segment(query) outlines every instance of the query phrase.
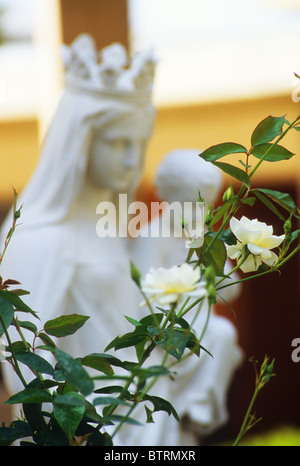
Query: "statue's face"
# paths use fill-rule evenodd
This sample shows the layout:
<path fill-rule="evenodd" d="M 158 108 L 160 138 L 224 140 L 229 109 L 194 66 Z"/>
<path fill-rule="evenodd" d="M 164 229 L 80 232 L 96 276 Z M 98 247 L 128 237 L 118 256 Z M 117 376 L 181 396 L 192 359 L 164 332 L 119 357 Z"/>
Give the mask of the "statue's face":
<path fill-rule="evenodd" d="M 125 193 L 129 191 L 131 187 L 136 185 L 140 181 L 144 163 L 144 156 L 146 145 L 150 136 L 153 122 L 153 116 L 140 110 L 117 121 L 109 125 L 104 129 L 95 130 L 91 147 L 88 171 L 88 175 L 93 184 L 100 188 L 109 189 L 121 193 Z"/>

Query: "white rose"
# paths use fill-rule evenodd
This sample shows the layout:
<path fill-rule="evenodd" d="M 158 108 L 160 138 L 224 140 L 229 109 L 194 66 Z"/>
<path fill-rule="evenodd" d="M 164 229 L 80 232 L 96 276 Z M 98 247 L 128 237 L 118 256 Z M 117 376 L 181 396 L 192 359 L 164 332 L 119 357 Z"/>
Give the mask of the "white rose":
<path fill-rule="evenodd" d="M 148 298 L 150 302 L 155 302 L 161 305 L 167 305 L 178 301 L 183 294 L 187 296 L 199 298 L 206 296 L 205 282 L 199 282 L 200 278 L 200 269 L 192 267 L 190 264 L 185 263 L 179 266 L 174 266 L 168 269 L 162 268 L 155 269 L 151 268 L 142 282 L 142 290 Z"/>
<path fill-rule="evenodd" d="M 258 219 L 250 220 L 244 216 L 239 220 L 233 217 L 230 222 L 230 227 L 232 232 L 238 240 L 236 245 L 230 246 L 226 245 L 228 257 L 238 261 L 241 259 L 246 247 L 250 253 L 240 267 L 242 271 L 246 273 L 256 271 L 262 263 L 272 267 L 278 260 L 278 256 L 271 250 L 279 246 L 284 239 L 285 235 L 277 236 L 273 235 L 273 227 L 257 220 Z"/>

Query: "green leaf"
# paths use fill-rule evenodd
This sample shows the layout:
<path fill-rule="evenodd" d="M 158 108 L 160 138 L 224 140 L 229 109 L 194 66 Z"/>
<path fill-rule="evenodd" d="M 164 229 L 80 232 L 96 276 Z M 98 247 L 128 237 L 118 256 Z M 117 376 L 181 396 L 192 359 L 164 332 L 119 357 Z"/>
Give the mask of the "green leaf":
<path fill-rule="evenodd" d="M 283 208 L 292 214 L 296 213 L 297 209 L 296 205 L 292 198 L 288 193 L 284 193 L 277 191 L 266 189 L 258 188 L 255 190 L 261 192 L 267 196 Z"/>
<path fill-rule="evenodd" d="M 18 352 L 16 355 L 16 359 L 24 364 L 29 367 L 29 368 L 41 373 L 52 375 L 54 374 L 54 370 L 50 363 L 40 356 L 34 353 L 27 352 L 23 351 L 25 352 Z"/>
<path fill-rule="evenodd" d="M 282 134 L 282 130 L 283 126 L 286 121 L 284 117 L 276 117 L 268 116 L 268 117 L 258 124 L 258 125 L 255 129 L 252 134 L 251 141 L 252 146 L 256 146 L 262 144 L 270 142 L 276 137 Z"/>
<path fill-rule="evenodd" d="M 268 150 L 268 153 L 264 160 L 267 161 L 271 162 L 275 162 L 284 160 L 288 160 L 295 155 L 295 154 L 291 152 L 282 146 L 280 145 L 276 145 L 272 146 L 272 144 L 268 143 L 264 143 L 266 144 L 261 144 L 253 147 L 251 154 L 255 156 L 256 158 L 261 159 L 265 154 Z"/>
<path fill-rule="evenodd" d="M 107 396 L 103 396 L 101 397 L 97 397 L 93 400 L 93 404 L 96 406 L 97 405 L 119 405 L 132 406 L 127 402 L 118 398 Z"/>
<path fill-rule="evenodd" d="M 19 340 L 14 342 L 10 345 L 6 347 L 7 351 L 15 352 L 16 353 L 20 352 L 24 352 L 28 351 L 28 344 L 27 342 L 27 346 L 24 341 Z"/>
<path fill-rule="evenodd" d="M 97 356 L 98 358 L 102 358 L 103 361 L 105 362 L 105 361 L 110 365 L 116 366 L 119 367 L 126 368 L 129 363 L 125 361 L 124 362 L 114 356 L 111 355 L 106 353 L 92 353 L 92 356 Z M 90 356 L 89 354 L 88 358 Z"/>
<path fill-rule="evenodd" d="M 176 410 L 170 402 L 160 397 L 146 394 L 144 395 L 143 396 L 143 401 L 149 401 L 153 404 L 154 410 L 153 408 L 152 413 L 160 411 L 164 411 L 168 413 L 169 417 L 171 415 L 173 415 L 178 422 L 180 422 L 180 419 L 178 415 Z"/>
<path fill-rule="evenodd" d="M 57 337 L 63 337 L 74 334 L 78 329 L 82 327 L 89 318 L 88 316 L 85 316 L 74 314 L 68 315 L 59 317 L 49 321 L 45 323 L 44 329 L 47 334 Z"/>
<path fill-rule="evenodd" d="M 210 222 L 210 226 L 216 225 L 215 224 L 219 221 L 220 221 L 223 216 L 227 213 L 229 209 L 235 201 L 236 200 L 236 196 L 231 199 L 227 201 L 222 205 L 220 206 L 215 210 L 213 212 L 214 215 L 212 221 Z"/>
<path fill-rule="evenodd" d="M 50 393 L 46 390 L 35 388 L 27 388 L 11 396 L 4 404 L 11 405 L 20 403 L 24 404 L 41 403 L 51 403 L 52 401 L 52 397 Z"/>
<path fill-rule="evenodd" d="M 221 240 L 228 245 L 234 245 L 237 243 L 237 239 L 236 238 L 231 231 L 232 230 L 223 230 L 218 237 Z M 212 231 L 213 232 L 208 232 L 207 235 L 213 238 L 216 234 L 216 232 Z"/>
<path fill-rule="evenodd" d="M 134 319 L 128 316 L 125 316 L 126 319 L 133 325 L 137 327 L 143 325 L 138 321 L 137 321 Z"/>
<path fill-rule="evenodd" d="M 44 344 L 53 349 L 57 348 L 56 347 L 56 346 L 52 339 L 46 334 L 42 332 L 38 335 Z"/>
<path fill-rule="evenodd" d="M 140 326 L 142 327 L 137 327 L 135 331 L 123 335 L 123 336 L 119 337 L 119 336 L 114 339 L 105 349 L 105 351 L 107 351 L 113 348 L 117 350 L 129 347 L 134 347 L 145 340 L 145 339 L 149 339 L 149 335 L 144 326 Z"/>
<path fill-rule="evenodd" d="M 23 302 L 19 296 L 12 292 L 7 290 L 0 290 L 0 297 L 4 299 L 6 301 L 10 303 L 19 311 L 26 312 L 31 314 L 37 318 L 38 318 L 37 314 L 27 305 Z"/>
<path fill-rule="evenodd" d="M 60 381 L 62 377 L 85 396 L 89 395 L 93 391 L 94 385 L 93 381 L 89 375 L 86 371 L 82 366 L 80 362 L 61 350 L 57 348 L 54 353 L 56 358 L 59 363 L 59 379 Z M 55 380 L 58 380 L 56 377 Z"/>
<path fill-rule="evenodd" d="M 8 428 L 4 424 L 0 429 L 0 446 L 9 446 L 14 442 L 19 439 L 26 437 L 31 437 L 32 433 L 29 424 L 26 422 L 21 420 L 17 420 L 12 422 Z"/>
<path fill-rule="evenodd" d="M 104 387 L 94 390 L 94 393 L 105 394 L 119 393 L 123 392 L 123 387 L 119 385 L 115 385 L 111 386 L 108 386 Z M 127 397 L 128 395 L 128 399 L 132 398 L 131 397 L 130 393 L 127 391 L 125 391 Z"/>
<path fill-rule="evenodd" d="M 140 320 L 140 323 L 144 326 L 146 327 L 151 326 L 158 326 L 161 322 L 164 317 L 164 314 L 158 313 L 152 313 L 154 314 L 150 314 Z"/>
<path fill-rule="evenodd" d="M 290 243 L 291 243 L 297 239 L 299 235 L 300 231 L 300 229 L 293 231 L 291 235 L 291 238 Z"/>
<path fill-rule="evenodd" d="M 153 411 L 145 405 L 145 409 L 147 418 L 146 419 L 146 423 L 154 423 L 154 420 L 152 415 L 153 413 Z"/>
<path fill-rule="evenodd" d="M 285 221 L 285 219 L 284 217 L 278 210 L 274 205 L 270 199 L 262 193 L 257 190 L 254 190 L 253 192 L 262 203 L 271 211 L 283 221 Z"/>
<path fill-rule="evenodd" d="M 99 354 L 94 353 L 87 356 L 81 359 L 81 364 L 88 367 L 92 368 L 98 371 L 102 372 L 107 375 L 110 376 L 114 374 L 114 372 L 111 366 L 108 361 L 108 359 Z"/>
<path fill-rule="evenodd" d="M 243 153 L 247 153 L 247 149 L 243 146 L 239 144 L 228 142 L 230 143 L 223 143 L 212 146 L 203 152 L 199 154 L 200 157 L 209 162 L 214 162 L 219 159 L 225 156 L 230 154 Z"/>
<path fill-rule="evenodd" d="M 43 434 L 41 439 L 39 433 L 44 433 L 46 429 L 46 423 L 43 415 L 42 414 L 42 403 L 40 402 L 29 403 L 25 402 L 27 403 L 23 403 L 23 410 L 26 420 L 29 424 L 32 432 L 36 432 L 35 438 L 35 442 L 43 444 L 44 441 Z M 29 383 L 26 389 L 39 389 L 40 387 L 41 380 L 36 378 Z M 41 397 L 45 396 L 46 397 L 51 394 L 43 389 L 39 391 L 44 391 L 44 395 L 40 394 Z M 46 392 L 49 395 L 45 395 Z M 36 438 L 38 434 L 39 438 Z M 49 398 L 48 402 L 51 400 Z"/>
<path fill-rule="evenodd" d="M 241 203 L 245 205 L 249 205 L 249 206 L 253 207 L 256 201 L 256 198 L 254 197 L 248 197 L 246 198 L 241 200 Z"/>
<path fill-rule="evenodd" d="M 56 420 L 68 438 L 73 437 L 82 419 L 85 412 L 85 401 L 83 397 L 79 394 L 75 392 L 69 392 L 63 395 L 57 395 L 54 400 L 54 408 L 53 412 Z"/>
<path fill-rule="evenodd" d="M 202 258 L 202 262 L 207 268 L 210 264 L 214 269 L 216 276 L 224 276 L 224 268 L 227 256 L 226 248 L 223 241 L 218 238 L 215 240 L 211 248 L 207 250 L 210 246 L 210 244 L 213 240 L 213 238 L 207 234 L 205 234 L 204 241 L 204 247 L 203 249 L 204 253 Z M 206 250 L 208 251 L 205 253 Z"/>
<path fill-rule="evenodd" d="M 4 334 L 5 330 L 10 326 L 13 320 L 14 314 L 14 310 L 13 305 L 9 302 L 8 302 L 0 296 L 0 314 L 1 318 L 0 323 L 0 337 Z M 1 322 L 3 322 L 3 326 L 2 324 Z"/>
<path fill-rule="evenodd" d="M 189 346 L 190 342 L 190 337 L 189 332 L 185 329 L 180 329 L 172 327 L 165 329 L 161 329 L 153 327 L 149 327 L 149 332 L 154 336 L 160 337 L 156 340 L 156 344 L 173 356 L 178 360 L 180 360 L 183 354 L 185 349 Z"/>
<path fill-rule="evenodd" d="M 20 327 L 28 330 L 34 333 L 35 335 L 38 331 L 36 325 L 29 321 L 22 321 L 18 320 L 17 323 Z"/>
<path fill-rule="evenodd" d="M 250 179 L 246 172 L 242 170 L 239 168 L 227 163 L 219 162 L 212 162 L 212 163 L 224 172 L 244 184 L 248 187 L 250 187 Z"/>

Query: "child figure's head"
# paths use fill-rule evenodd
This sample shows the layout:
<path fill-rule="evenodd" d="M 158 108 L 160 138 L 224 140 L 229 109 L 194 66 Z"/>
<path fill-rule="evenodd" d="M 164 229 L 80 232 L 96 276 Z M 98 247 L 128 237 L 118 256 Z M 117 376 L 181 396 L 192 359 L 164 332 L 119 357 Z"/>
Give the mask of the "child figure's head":
<path fill-rule="evenodd" d="M 159 166 L 156 174 L 155 183 L 158 197 L 170 203 L 175 201 L 184 202 L 195 202 L 199 200 L 199 192 L 206 205 L 210 205 L 215 202 L 222 186 L 222 176 L 220 170 L 215 166 L 199 157 L 200 150 L 188 148 L 190 149 L 178 149 L 167 153 Z"/>

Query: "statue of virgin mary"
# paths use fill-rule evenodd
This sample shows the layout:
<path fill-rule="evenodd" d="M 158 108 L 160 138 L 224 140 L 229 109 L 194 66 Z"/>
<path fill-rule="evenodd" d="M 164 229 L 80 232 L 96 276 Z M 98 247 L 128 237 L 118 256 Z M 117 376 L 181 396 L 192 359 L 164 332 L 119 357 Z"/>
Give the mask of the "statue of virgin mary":
<path fill-rule="evenodd" d="M 82 34 L 68 47 L 64 46 L 64 58 L 66 70 L 66 82 L 64 91 L 43 145 L 38 165 L 31 179 L 17 201 L 22 208 L 22 215 L 3 262 L 1 274 L 5 277 L 16 278 L 30 294 L 23 299 L 38 315 L 42 323 L 61 315 L 72 314 L 82 314 L 91 317 L 76 336 L 58 340 L 59 347 L 75 357 L 103 350 L 112 339 L 126 331 L 125 307 L 130 310 L 136 308 L 136 290 L 130 276 L 130 262 L 127 250 L 128 239 L 106 231 L 106 237 L 99 238 L 96 232 L 98 217 L 96 210 L 101 201 L 115 204 L 118 219 L 118 197 L 120 193 L 128 194 L 128 202 L 134 194 L 143 170 L 144 154 L 155 121 L 155 110 L 151 101 L 155 62 L 153 54 L 147 51 L 136 54 L 129 63 L 125 49 L 121 44 L 115 43 L 102 50 L 100 61 L 92 37 Z M 7 373 L 5 379 L 11 393 L 22 388 L 12 373 Z M 3 238 L 10 227 L 11 217 L 10 213 L 1 229 Z M 118 225 L 120 230 L 127 225 Z"/>
<path fill-rule="evenodd" d="M 74 336 L 69 336 L 57 342 L 59 347 L 74 357 L 82 357 L 91 353 L 100 352 L 117 336 L 133 329 L 123 315 L 129 315 L 138 319 L 143 318 L 136 287 L 130 276 L 130 254 L 126 235 L 105 234 L 100 239 L 96 232 L 98 204 L 109 202 L 116 206 L 116 216 L 120 223 L 125 216 L 118 215 L 118 195 L 127 194 L 129 202 L 133 197 L 142 175 L 145 149 L 153 128 L 155 112 L 151 99 L 155 62 L 152 52 L 145 52 L 135 55 L 129 63 L 125 49 L 117 43 L 102 50 L 100 63 L 94 43 L 89 35 L 80 35 L 69 48 L 65 46 L 66 86 L 41 151 L 40 161 L 32 178 L 18 200 L 23 209 L 21 219 L 5 256 L 1 272 L 4 277 L 17 279 L 30 294 L 23 299 L 38 314 L 42 323 L 62 315 L 79 314 L 91 317 Z M 213 381 L 221 387 L 217 390 L 212 390 L 202 363 L 187 364 L 180 383 L 165 378 L 153 393 L 165 393 L 170 402 L 176 401 L 176 409 L 181 417 L 194 411 L 194 421 L 207 425 L 210 431 L 217 427 L 223 419 L 223 406 L 228 384 L 223 382 L 223 374 L 213 376 Z M 138 409 L 137 416 L 145 424 L 141 427 L 125 426 L 114 440 L 116 445 L 179 445 L 194 445 L 198 442 L 194 432 L 185 429 L 165 413 L 157 413 L 156 424 L 146 424 Z M 224 337 L 217 328 L 215 333 L 218 349 L 217 357 L 226 357 L 226 348 L 235 347 L 235 335 L 228 331 Z M 15 393 L 23 388 L 7 364 L 2 367 L 9 393 Z M 10 216 L 3 225 L 2 231 L 4 236 L 9 228 Z M 232 362 L 229 375 L 235 370 L 236 361 Z M 204 382 L 205 398 L 198 381 Z M 31 374 L 22 366 L 25 379 Z M 119 230 L 126 230 L 126 225 L 118 224 Z M 203 376 L 196 378 L 201 370 Z M 220 411 L 214 413 L 216 405 Z M 214 335 L 213 327 L 210 336 Z"/>

